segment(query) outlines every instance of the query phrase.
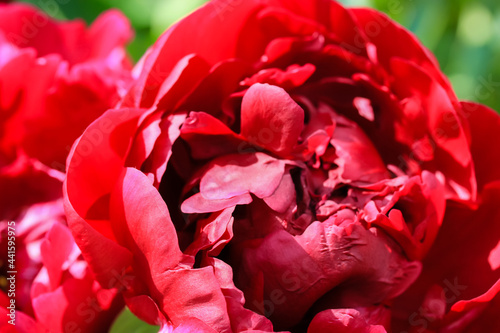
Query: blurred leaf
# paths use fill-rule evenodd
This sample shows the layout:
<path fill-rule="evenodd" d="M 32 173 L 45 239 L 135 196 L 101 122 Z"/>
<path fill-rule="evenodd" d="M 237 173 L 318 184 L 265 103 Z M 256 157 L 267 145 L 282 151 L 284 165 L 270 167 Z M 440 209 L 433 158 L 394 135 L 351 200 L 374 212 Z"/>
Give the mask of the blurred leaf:
<path fill-rule="evenodd" d="M 191 12 L 195 9 L 199 7 L 207 1 L 203 0 L 183 0 L 181 1 L 157 1 L 152 12 L 151 21 L 151 32 L 153 36 L 158 36 L 166 30 L 170 26 L 178 20 Z"/>
<path fill-rule="evenodd" d="M 344 0 L 340 2 L 342 2 L 346 5 L 348 6 L 357 7 L 373 7 L 374 5 L 373 0 Z"/>
<path fill-rule="evenodd" d="M 478 3 L 470 4 L 462 11 L 460 18 L 458 29 L 458 37 L 465 43 L 472 46 L 482 46 L 489 42 L 493 34 L 493 18 L 492 14 L 487 7 Z"/>
<path fill-rule="evenodd" d="M 435 49 L 438 44 L 442 39 L 444 34 L 445 34 L 451 18 L 450 16 L 444 16 L 441 14 L 447 10 L 446 4 L 442 2 L 432 1 L 424 9 L 420 11 L 417 17 L 415 26 L 414 27 L 414 31 L 420 38 L 423 44 L 430 49 Z"/>
<path fill-rule="evenodd" d="M 125 308 L 122 312 L 117 318 L 110 329 L 110 333 L 125 333 L 123 332 L 132 333 L 157 333 L 161 327 L 157 326 L 152 326 L 142 321 L 130 312 L 129 308 Z"/>
<path fill-rule="evenodd" d="M 156 4 L 161 1 L 155 0 L 125 0 L 127 1 L 119 0 L 100 0 L 107 3 L 108 7 L 112 7 L 119 8 L 129 19 L 134 27 L 135 28 L 149 28 L 150 24 L 150 19 L 153 14 Z"/>

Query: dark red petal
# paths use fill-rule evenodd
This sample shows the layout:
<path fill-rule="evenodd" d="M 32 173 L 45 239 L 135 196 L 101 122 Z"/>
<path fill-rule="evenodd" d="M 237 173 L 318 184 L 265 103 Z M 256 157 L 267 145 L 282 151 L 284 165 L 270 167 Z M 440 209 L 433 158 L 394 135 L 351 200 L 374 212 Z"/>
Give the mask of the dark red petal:
<path fill-rule="evenodd" d="M 210 67 L 204 59 L 195 54 L 190 54 L 179 60 L 179 61 L 168 75 L 161 83 L 155 100 L 157 109 L 169 112 L 173 111 L 183 100 L 196 86 L 208 72 Z M 154 96 L 151 92 L 146 92 L 148 95 L 143 95 L 140 106 L 143 107 L 148 107 L 150 98 Z"/>
<path fill-rule="evenodd" d="M 365 219 L 370 222 L 381 227 L 398 242 L 409 258 L 413 260 L 421 260 L 433 244 L 441 225 L 446 206 L 444 194 L 444 188 L 435 175 L 427 171 L 423 171 L 421 175 L 407 179 L 403 177 L 399 178 L 403 183 L 400 189 L 394 190 L 389 200 L 388 196 L 379 201 L 377 197 L 365 206 Z M 370 211 L 374 208 L 372 204 L 376 206 L 376 210 Z M 371 216 L 374 212 L 377 216 Z"/>
<path fill-rule="evenodd" d="M 321 333 L 325 332 L 352 333 L 387 333 L 384 327 L 380 325 L 371 325 L 367 323 L 361 314 L 357 310 L 351 309 L 332 309 L 323 311 L 316 315 L 308 327 L 307 333 Z"/>
<path fill-rule="evenodd" d="M 186 118 L 186 113 L 175 113 L 161 119 L 159 125 L 160 129 L 160 133 L 155 142 L 153 149 L 148 157 L 142 165 L 140 169 L 146 174 L 154 174 L 154 185 L 158 187 L 167 167 L 168 163 L 172 154 L 172 148 L 174 143 L 180 135 L 181 133 L 180 127 L 184 122 Z"/>
<path fill-rule="evenodd" d="M 17 160 L 13 163 L 0 169 L 0 187 L 3 191 L 0 191 L 0 220 L 8 220 L 16 218 L 25 207 L 38 203 L 51 201 L 60 198 L 62 194 L 61 173 L 46 167 L 38 161 L 28 159 L 24 156 L 18 156 Z"/>
<path fill-rule="evenodd" d="M 284 89 L 274 86 L 266 84 L 255 84 L 248 89 L 243 98 L 241 113 L 241 134 L 251 142 L 283 156 L 290 154 L 296 144 L 304 126 L 304 112 L 300 106 L 288 95 Z"/>
<path fill-rule="evenodd" d="M 278 328 L 291 327 L 299 322 L 312 305 L 328 292 L 335 292 L 335 296 L 323 298 L 319 306 L 328 306 L 332 304 L 336 307 L 346 304 L 361 306 L 384 302 L 402 293 L 418 276 L 420 269 L 419 262 L 409 262 L 400 254 L 387 244 L 389 238 L 374 230 L 370 231 L 356 222 L 352 221 L 354 214 L 350 211 L 343 211 L 324 222 L 314 222 L 299 236 L 294 237 L 284 230 L 276 231 L 253 245 L 248 244 L 243 253 L 240 267 L 236 279 L 244 292 L 248 307 L 269 317 Z M 354 277 L 362 283 L 349 286 L 341 284 Z"/>
<path fill-rule="evenodd" d="M 469 311 L 473 310 L 474 308 L 479 307 L 484 304 L 491 302 L 500 292 L 500 280 L 498 280 L 490 289 L 483 294 L 470 300 L 462 300 L 454 304 L 451 308 L 450 312 L 448 316 L 452 317 L 457 314 L 463 315 Z"/>
<path fill-rule="evenodd" d="M 151 114 L 142 121 L 138 129 L 127 156 L 126 166 L 140 169 L 141 166 L 150 155 L 155 145 L 157 140 L 162 133 L 160 125 L 163 121 L 161 112 L 156 112 Z"/>
<path fill-rule="evenodd" d="M 317 53 L 321 51 L 325 45 L 325 38 L 321 35 L 315 34 L 311 36 L 297 37 L 284 37 L 273 39 L 267 46 L 263 58 L 273 66 L 278 66 L 285 64 L 294 63 L 294 56 L 303 53 Z"/>
<path fill-rule="evenodd" d="M 222 291 L 226 299 L 228 314 L 231 321 L 231 326 L 234 332 L 243 332 L 259 330 L 267 332 L 273 332 L 272 323 L 265 317 L 254 312 L 244 308 L 245 300 L 243 294 L 239 289 L 235 287 L 233 280 L 232 267 L 217 258 L 207 257 L 207 264 L 213 267 L 215 275 L 220 285 Z"/>
<path fill-rule="evenodd" d="M 250 86 L 256 83 L 267 83 L 276 86 L 278 86 L 286 90 L 290 90 L 301 86 L 312 76 L 316 69 L 314 65 L 308 63 L 302 66 L 298 65 L 291 65 L 284 71 L 278 68 L 265 69 L 242 81 L 242 85 Z"/>
<path fill-rule="evenodd" d="M 446 213 L 442 226 L 433 246 L 423 262 L 423 270 L 421 275 L 412 287 L 395 302 L 396 315 L 393 324 L 399 329 L 408 328 L 409 317 L 417 327 L 424 326 L 430 327 L 431 321 L 419 312 L 419 307 L 425 297 L 437 284 L 442 290 L 442 297 L 436 301 L 444 303 L 448 312 L 451 308 L 454 313 L 452 322 L 437 321 L 431 326 L 440 327 L 464 320 L 476 311 L 477 320 L 481 320 L 483 311 L 489 306 L 488 302 L 498 291 L 498 282 L 500 275 L 497 264 L 498 260 L 498 245 L 500 237 L 500 212 L 498 204 L 500 197 L 500 183 L 496 182 L 486 186 L 481 195 L 481 202 L 479 207 L 476 211 L 467 207 L 449 204 Z M 468 307 L 473 307 L 472 312 L 468 313 Z M 494 320 L 489 315 L 485 320 Z"/>
<path fill-rule="evenodd" d="M 335 161 L 340 168 L 340 176 L 346 181 L 358 181 L 374 183 L 384 179 L 388 178 L 388 172 L 385 165 L 377 151 L 370 140 L 360 127 L 354 123 L 343 119 L 342 123 L 337 124 L 330 143 L 335 147 L 335 152 L 338 157 Z"/>
<path fill-rule="evenodd" d="M 190 112 L 189 116 L 183 124 L 181 130 L 181 137 L 189 144 L 191 156 L 196 159 L 203 159 L 214 158 L 221 155 L 237 152 L 239 148 L 245 144 L 245 138 L 235 133 L 220 120 L 204 112 Z"/>
<path fill-rule="evenodd" d="M 239 87 L 241 80 L 248 75 L 251 75 L 252 69 L 249 64 L 239 59 L 226 59 L 213 66 L 207 74 L 179 107 L 180 110 L 199 111 L 203 111 L 219 118 L 229 116 L 232 122 L 234 119 L 234 115 L 221 115 L 221 106 L 226 98 L 236 91 Z"/>
<path fill-rule="evenodd" d="M 474 299 L 457 303 L 457 309 L 452 308 L 450 317 L 445 318 L 451 320 L 450 328 L 454 329 L 458 327 L 463 328 L 464 332 L 471 333 L 487 332 L 493 327 L 500 327 L 500 319 L 498 315 L 500 311 L 500 280 L 484 294 Z M 458 316 L 453 316 L 458 312 L 459 319 L 456 322 L 452 321 Z"/>
<path fill-rule="evenodd" d="M 301 135 L 303 143 L 297 147 L 297 153 L 301 156 L 303 160 L 308 160 L 312 158 L 315 153 L 317 158 L 324 155 L 332 137 L 336 125 L 330 113 L 324 112 L 318 112 L 313 108 L 309 109 L 310 114 L 310 118 Z"/>

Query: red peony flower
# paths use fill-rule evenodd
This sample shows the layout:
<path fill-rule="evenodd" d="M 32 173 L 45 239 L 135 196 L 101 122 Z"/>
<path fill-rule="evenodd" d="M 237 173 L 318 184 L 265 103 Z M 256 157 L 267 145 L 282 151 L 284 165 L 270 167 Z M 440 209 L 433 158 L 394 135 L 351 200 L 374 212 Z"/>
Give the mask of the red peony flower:
<path fill-rule="evenodd" d="M 500 234 L 498 153 L 493 144 L 499 142 L 500 117 L 484 106 L 459 102 L 432 55 L 410 33 L 376 11 L 368 9 L 346 9 L 334 1 L 230 1 L 214 0 L 170 28 L 145 55 L 135 70 L 140 76 L 116 109 L 109 110 L 89 126 L 72 148 L 64 190 L 69 227 L 101 286 L 111 284 L 115 272 L 124 272 L 130 282 L 123 294 L 131 311 L 146 322 L 162 325 L 165 331 L 230 332 L 271 331 L 312 332 L 430 332 L 459 330 L 475 332 L 498 323 L 500 277 L 498 244 Z"/>
<path fill-rule="evenodd" d="M 87 29 L 82 21 L 57 22 L 38 10 L 25 4 L 0 4 L 0 185 L 2 189 L 0 196 L 2 218 L 11 218 L 20 212 L 12 211 L 12 207 L 32 204 L 38 201 L 37 193 L 43 191 L 44 185 L 34 185 L 35 190 L 30 193 L 18 191 L 26 184 L 51 182 L 39 173 L 39 161 L 49 168 L 65 171 L 65 160 L 74 141 L 92 121 L 117 102 L 131 81 L 130 64 L 123 47 L 131 38 L 132 32 L 127 19 L 117 11 L 110 11 L 103 14 Z"/>

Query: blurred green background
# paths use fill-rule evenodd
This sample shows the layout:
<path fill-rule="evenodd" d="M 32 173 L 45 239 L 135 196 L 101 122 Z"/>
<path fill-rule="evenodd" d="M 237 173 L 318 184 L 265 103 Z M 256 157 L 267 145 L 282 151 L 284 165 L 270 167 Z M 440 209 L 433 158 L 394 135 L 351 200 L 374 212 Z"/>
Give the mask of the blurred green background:
<path fill-rule="evenodd" d="M 500 1 L 495 0 L 340 0 L 348 6 L 368 6 L 382 11 L 417 35 L 421 40 L 436 56 L 443 70 L 449 77 L 459 98 L 480 102 L 500 111 Z M 102 11 L 112 7 L 121 9 L 131 21 L 136 33 L 136 37 L 129 47 L 129 52 L 136 61 L 157 38 L 160 34 L 174 22 L 205 2 L 205 0 L 27 0 L 58 18 L 74 19 L 79 17 L 91 23 Z"/>

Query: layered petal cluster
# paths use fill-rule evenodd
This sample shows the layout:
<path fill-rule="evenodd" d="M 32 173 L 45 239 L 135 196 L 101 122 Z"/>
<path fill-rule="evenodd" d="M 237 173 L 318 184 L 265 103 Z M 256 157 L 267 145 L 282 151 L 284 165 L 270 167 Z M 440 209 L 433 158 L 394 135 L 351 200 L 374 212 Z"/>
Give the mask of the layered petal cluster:
<path fill-rule="evenodd" d="M 67 227 L 61 199 L 55 201 L 33 205 L 27 209 L 14 221 L 0 221 L 2 256 L 0 303 L 0 312 L 3 318 L 0 324 L 2 332 L 40 333 L 51 332 L 64 332 L 80 330 L 86 332 L 106 332 L 114 319 L 123 306 L 123 300 L 116 288 L 103 288 L 95 279 Z M 9 256 L 7 239 L 14 239 L 15 256 Z M 9 231 L 15 229 L 16 237 L 9 237 Z M 10 303 L 15 293 L 15 304 Z"/>
<path fill-rule="evenodd" d="M 233 332 L 366 332 L 463 330 L 472 332 L 497 322 L 500 274 L 497 194 L 499 153 L 492 148 L 499 140 L 500 117 L 483 106 L 460 102 L 432 56 L 411 34 L 375 10 L 345 8 L 333 1 L 266 0 L 238 1 L 214 0 L 174 25 L 153 45 L 135 68 L 138 78 L 116 108 L 108 111 L 88 127 L 71 149 L 63 196 L 69 225 L 83 256 L 102 286 L 116 285 L 115 272 L 122 272 L 129 282 L 122 293 L 131 312 L 150 324 L 162 325 L 162 331 Z"/>
<path fill-rule="evenodd" d="M 114 106 L 131 82 L 131 65 L 124 50 L 125 44 L 132 38 L 132 31 L 127 19 L 117 11 L 104 12 L 90 27 L 86 27 L 83 21 L 55 21 L 46 14 L 26 4 L 0 4 L 0 183 L 2 190 L 0 196 L 2 218 L 12 217 L 19 212 L 11 211 L 10 207 L 23 203 L 27 205 L 37 202 L 37 191 L 29 193 L 19 191 L 26 184 L 51 182 L 39 174 L 40 164 L 64 172 L 66 158 L 74 141 L 90 123 L 107 109 Z M 38 192 L 45 186 L 39 185 Z"/>

